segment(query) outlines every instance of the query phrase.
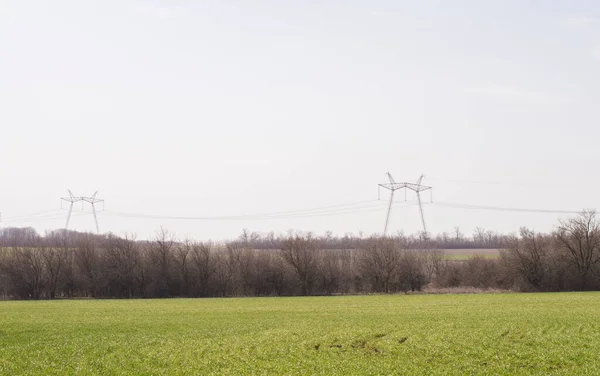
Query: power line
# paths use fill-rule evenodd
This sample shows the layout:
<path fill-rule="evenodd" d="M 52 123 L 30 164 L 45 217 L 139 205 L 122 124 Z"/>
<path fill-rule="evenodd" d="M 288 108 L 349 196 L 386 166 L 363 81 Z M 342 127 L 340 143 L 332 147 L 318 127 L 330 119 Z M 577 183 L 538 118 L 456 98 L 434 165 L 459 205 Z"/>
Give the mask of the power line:
<path fill-rule="evenodd" d="M 19 218 L 3 219 L 3 222 L 8 224 L 19 223 L 37 222 L 40 221 L 53 220 L 65 217 L 64 216 L 63 212 L 59 212 L 59 213 L 51 215 L 32 217 L 26 217 L 24 216 Z M 84 213 L 76 213 L 71 216 L 74 217 L 82 216 L 91 214 L 91 212 L 86 212 Z"/>
<path fill-rule="evenodd" d="M 521 183 L 525 183 L 523 182 L 516 182 L 498 181 L 494 181 L 472 180 L 464 180 L 448 179 L 444 179 L 430 178 L 435 182 L 441 183 L 462 184 L 468 184 L 491 185 L 512 185 Z"/>
<path fill-rule="evenodd" d="M 208 221 L 249 220 L 269 220 L 284 219 L 305 218 L 373 212 L 383 209 L 387 204 L 379 201 L 362 201 L 360 202 L 337 205 L 333 205 L 308 209 L 239 215 L 223 216 L 179 216 L 155 214 L 126 212 L 107 210 L 104 213 L 119 217 L 149 219 L 166 220 L 204 220 Z M 580 212 L 578 211 L 539 209 L 506 207 L 453 203 L 442 202 L 428 203 L 422 203 L 416 202 L 400 203 L 394 202 L 393 205 L 407 207 L 416 206 L 431 205 L 453 209 L 484 210 L 493 211 L 516 212 L 525 212 L 555 214 L 576 214 Z"/>
<path fill-rule="evenodd" d="M 31 218 L 50 215 L 51 214 L 57 214 L 61 212 L 61 210 L 57 209 L 51 209 L 53 210 L 48 210 L 29 214 L 25 215 L 19 215 L 15 216 L 3 217 L 3 220 L 12 220 L 26 218 Z"/>
<path fill-rule="evenodd" d="M 516 208 L 492 206 L 478 205 L 467 204 L 453 203 L 435 202 L 434 205 L 439 206 L 451 208 L 469 209 L 478 210 L 500 211 L 511 212 L 526 212 L 537 213 L 560 214 L 577 214 L 582 211 L 547 209 Z"/>
<path fill-rule="evenodd" d="M 118 216 L 125 217 L 152 219 L 183 220 L 252 220 L 275 219 L 298 218 L 302 218 L 318 216 L 324 216 L 365 212 L 379 210 L 381 207 L 381 203 L 377 201 L 372 200 L 346 204 L 325 206 L 316 208 L 265 213 L 248 214 L 244 215 L 222 216 L 176 216 L 136 213 L 119 212 L 108 210 L 104 212 Z"/>
<path fill-rule="evenodd" d="M 365 206 L 363 205 L 378 203 L 378 200 L 368 200 L 364 201 L 360 201 L 352 203 L 332 205 L 314 208 L 293 210 L 277 212 L 257 214 L 245 215 L 235 216 L 239 217 L 252 216 L 252 217 L 259 216 L 266 216 L 281 215 L 299 213 L 311 212 L 318 211 L 322 211 L 327 209 L 331 209 L 348 207 Z"/>
<path fill-rule="evenodd" d="M 249 214 L 218 216 L 181 216 L 113 211 L 106 211 L 106 214 L 118 217 L 165 220 L 201 220 L 212 221 L 261 220 L 294 219 L 346 215 L 374 212 L 382 210 L 388 205 L 388 213 L 386 219 L 386 231 L 392 205 L 397 206 L 390 196 L 390 203 L 387 204 L 378 200 L 371 200 L 303 209 Z M 536 213 L 551 214 L 577 214 L 581 211 L 567 210 L 492 206 L 472 204 L 442 202 L 431 203 L 441 208 L 506 212 Z M 3 218 L 3 223 L 16 223 L 33 222 L 58 219 L 65 214 L 59 210 L 48 210 L 30 214 Z M 421 179 L 416 183 L 396 183 L 392 178 L 389 184 L 380 185 L 381 187 L 389 189 L 407 188 L 419 193 L 424 190 L 428 190 L 432 188 L 420 184 Z M 76 202 L 87 202 L 93 205 L 91 214 L 95 214 L 95 203 L 103 202 L 94 195 L 90 197 L 78 197 L 71 195 L 66 201 L 70 203 L 69 219 L 71 215 L 72 205 Z M 422 203 L 418 194 L 417 202 L 403 203 L 399 206 L 419 206 L 423 228 L 426 232 L 423 214 L 423 205 L 428 203 Z M 73 213 L 72 216 L 81 216 L 90 214 L 90 212 Z M 99 231 L 97 218 L 95 215 L 96 230 Z"/>

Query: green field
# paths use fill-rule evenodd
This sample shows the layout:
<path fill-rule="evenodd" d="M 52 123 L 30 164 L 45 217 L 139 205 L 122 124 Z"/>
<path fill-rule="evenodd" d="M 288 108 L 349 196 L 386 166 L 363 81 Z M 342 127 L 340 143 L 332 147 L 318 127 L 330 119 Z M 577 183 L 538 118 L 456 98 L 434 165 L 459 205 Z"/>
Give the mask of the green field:
<path fill-rule="evenodd" d="M 482 257 L 486 259 L 498 259 L 501 250 L 495 249 L 445 249 L 441 251 L 443 251 L 444 259 L 449 260 L 453 260 L 462 261 L 471 259 L 475 256 Z"/>
<path fill-rule="evenodd" d="M 10 301 L 0 302 L 0 373 L 8 375 L 31 374 L 184 374 L 195 375 L 218 374 L 470 374 L 502 373 L 507 374 L 600 374 L 600 293 L 554 293 L 546 294 L 412 295 L 274 298 L 186 299 L 156 300 L 92 300 L 24 302 Z"/>
<path fill-rule="evenodd" d="M 493 260 L 498 259 L 498 255 L 477 254 L 450 254 L 448 255 L 444 255 L 443 259 L 445 260 L 464 261 L 469 260 L 475 257 L 475 256 L 487 259 Z"/>

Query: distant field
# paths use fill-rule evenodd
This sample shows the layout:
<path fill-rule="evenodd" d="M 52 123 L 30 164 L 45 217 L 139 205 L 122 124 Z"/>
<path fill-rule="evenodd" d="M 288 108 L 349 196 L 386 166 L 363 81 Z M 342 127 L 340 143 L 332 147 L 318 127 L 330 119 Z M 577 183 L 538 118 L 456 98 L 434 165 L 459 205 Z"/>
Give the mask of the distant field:
<path fill-rule="evenodd" d="M 99 374 L 279 374 L 534 374 L 600 374 L 600 293 L 556 293 L 546 294 L 416 295 L 272 298 L 137 300 L 83 300 L 22 302 L 14 301 L 0 302 L 0 374 L 12 375 L 23 374 Z"/>
<path fill-rule="evenodd" d="M 476 255 L 481 256 L 485 258 L 494 259 L 499 257 L 500 251 L 499 249 L 444 249 L 443 251 L 446 259 L 457 260 L 466 260 Z"/>

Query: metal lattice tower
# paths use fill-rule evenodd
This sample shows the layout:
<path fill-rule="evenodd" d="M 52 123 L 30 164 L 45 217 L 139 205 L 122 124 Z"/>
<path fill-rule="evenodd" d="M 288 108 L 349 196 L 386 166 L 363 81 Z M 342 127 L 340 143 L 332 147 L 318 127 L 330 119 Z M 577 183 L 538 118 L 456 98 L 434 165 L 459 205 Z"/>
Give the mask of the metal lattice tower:
<path fill-rule="evenodd" d="M 91 205 L 94 218 L 95 222 L 96 230 L 98 234 L 100 233 L 95 204 L 100 203 L 104 204 L 104 200 L 96 198 L 98 193 L 97 191 L 91 196 L 74 196 L 70 190 L 68 189 L 69 197 L 65 197 L 61 198 L 61 205 L 63 201 L 69 202 L 69 210 L 65 226 L 65 229 L 68 229 L 70 218 L 72 213 L 73 205 L 78 202 L 82 202 L 82 210 L 84 202 L 90 203 Z"/>
<path fill-rule="evenodd" d="M 428 236 L 421 198 L 421 192 L 428 190 L 432 191 L 432 187 L 423 185 L 421 183 L 425 175 L 420 176 L 416 183 L 404 182 L 397 183 L 393 178 L 389 172 L 385 174 L 389 178 L 389 183 L 378 184 L 380 189 L 382 187 L 391 191 L 384 229 L 384 236 L 386 235 L 388 227 L 393 201 L 395 191 L 402 189 L 405 189 L 405 202 L 406 200 L 406 191 L 411 190 L 416 193 L 420 212 L 423 229 L 423 233 L 426 238 Z"/>

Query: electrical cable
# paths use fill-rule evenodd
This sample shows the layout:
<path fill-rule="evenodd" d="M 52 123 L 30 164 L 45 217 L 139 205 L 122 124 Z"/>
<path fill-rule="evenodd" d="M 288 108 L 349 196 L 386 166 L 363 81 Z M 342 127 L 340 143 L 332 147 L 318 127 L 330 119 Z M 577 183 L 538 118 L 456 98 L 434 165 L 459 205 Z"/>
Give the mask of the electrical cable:
<path fill-rule="evenodd" d="M 3 219 L 0 223 L 7 224 L 33 222 L 49 220 L 60 219 L 64 219 L 64 213 L 55 213 L 57 214 L 43 216 L 33 217 L 22 217 L 7 219 Z M 86 212 L 84 213 L 76 213 L 71 216 L 82 216 L 91 214 L 91 212 Z"/>
<path fill-rule="evenodd" d="M 115 216 L 153 219 L 191 220 L 241 220 L 264 219 L 274 219 L 295 218 L 327 215 L 348 214 L 356 212 L 361 212 L 373 210 L 381 207 L 382 203 L 376 200 L 371 200 L 346 204 L 325 206 L 316 208 L 266 213 L 262 213 L 230 216 L 208 216 L 204 217 L 198 216 L 173 216 L 149 214 L 120 212 L 108 210 L 104 211 Z"/>
<path fill-rule="evenodd" d="M 57 214 L 62 211 L 59 209 L 51 209 L 53 210 L 48 210 L 40 212 L 28 214 L 29 215 L 21 215 L 5 217 L 1 218 L 4 220 L 9 220 L 25 218 L 30 218 L 42 216 L 46 216 L 52 214 Z"/>
<path fill-rule="evenodd" d="M 577 214 L 581 211 L 560 210 L 546 209 L 516 208 L 504 207 L 491 206 L 479 205 L 466 204 L 452 203 L 438 202 L 434 202 L 433 205 L 452 208 L 468 209 L 479 210 L 502 211 L 509 212 L 523 212 L 538 213 L 561 214 Z"/>

